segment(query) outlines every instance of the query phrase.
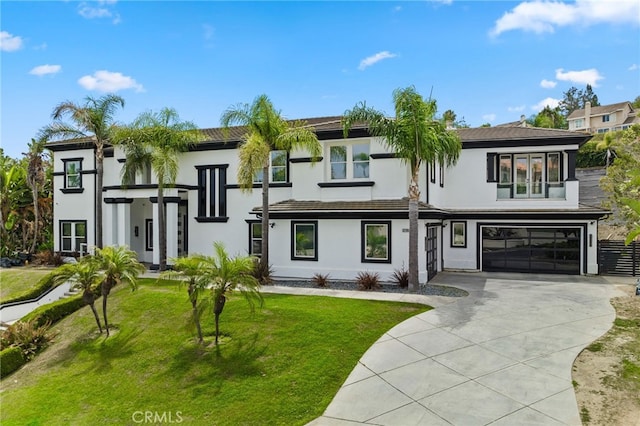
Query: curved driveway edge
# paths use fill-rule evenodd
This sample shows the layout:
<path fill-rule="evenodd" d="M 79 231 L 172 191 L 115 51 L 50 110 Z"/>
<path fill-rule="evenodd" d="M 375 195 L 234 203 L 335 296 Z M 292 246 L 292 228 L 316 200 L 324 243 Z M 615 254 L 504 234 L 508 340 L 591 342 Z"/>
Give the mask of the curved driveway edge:
<path fill-rule="evenodd" d="M 581 424 L 571 378 L 572 364 L 582 349 L 609 330 L 616 315 L 609 299 L 624 294 L 604 277 L 594 277 L 473 273 L 441 273 L 431 283 L 459 287 L 470 293 L 466 298 L 434 298 L 436 309 L 414 316 L 385 333 L 362 357 L 321 417 L 308 424 L 312 426 L 365 424 L 386 425 L 577 425 Z"/>

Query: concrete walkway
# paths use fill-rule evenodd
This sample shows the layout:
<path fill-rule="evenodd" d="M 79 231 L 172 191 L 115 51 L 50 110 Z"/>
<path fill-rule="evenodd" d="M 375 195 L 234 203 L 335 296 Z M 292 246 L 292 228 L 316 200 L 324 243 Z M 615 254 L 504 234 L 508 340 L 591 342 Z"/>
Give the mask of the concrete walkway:
<path fill-rule="evenodd" d="M 623 294 L 616 289 L 615 282 L 603 277 L 581 277 L 538 275 L 470 273 L 440 273 L 432 283 L 459 287 L 471 293 L 467 298 L 452 298 L 332 291 L 332 296 L 414 301 L 431 304 L 436 309 L 413 317 L 385 333 L 363 356 L 321 417 L 308 424 L 313 426 L 366 424 L 402 426 L 417 425 L 581 425 L 571 377 L 572 363 L 582 349 L 609 329 L 616 315 L 608 299 Z M 280 287 L 265 291 L 329 295 L 326 290 L 292 289 Z M 631 281 L 622 278 L 619 283 L 631 285 Z"/>

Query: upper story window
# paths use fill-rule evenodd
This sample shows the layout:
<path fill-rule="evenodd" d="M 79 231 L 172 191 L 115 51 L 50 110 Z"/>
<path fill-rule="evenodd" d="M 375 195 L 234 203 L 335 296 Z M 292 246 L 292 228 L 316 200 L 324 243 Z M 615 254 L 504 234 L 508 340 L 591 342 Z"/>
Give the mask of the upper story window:
<path fill-rule="evenodd" d="M 511 184 L 512 180 L 512 157 L 509 153 L 509 155 L 500 155 L 499 164 L 500 173 L 499 176 L 499 184 Z"/>
<path fill-rule="evenodd" d="M 200 222 L 226 222 L 228 219 L 227 215 L 226 174 L 228 165 L 210 165 L 208 166 L 196 166 L 198 179 L 198 215 L 196 219 Z"/>
<path fill-rule="evenodd" d="M 64 188 L 71 189 L 78 188 L 82 188 L 82 181 L 80 172 L 82 168 L 82 159 L 69 159 L 67 160 L 63 160 L 64 164 Z"/>
<path fill-rule="evenodd" d="M 603 115 L 602 118 L 602 122 L 609 122 L 610 120 L 610 115 Z"/>
<path fill-rule="evenodd" d="M 563 180 L 562 153 L 557 152 L 537 153 L 499 154 L 498 159 L 499 172 L 497 190 L 497 199 L 528 198 L 565 198 L 565 190 Z"/>
<path fill-rule="evenodd" d="M 279 183 L 288 182 L 287 163 L 288 165 L 287 158 L 288 160 L 287 151 L 281 150 L 275 150 L 270 152 L 270 170 L 271 174 L 270 178 L 270 182 L 275 183 Z M 254 183 L 261 183 L 263 180 L 263 172 L 259 170 L 256 174 L 254 178 Z"/>
<path fill-rule="evenodd" d="M 577 119 L 573 122 L 575 123 L 574 126 L 576 128 L 580 128 L 584 127 L 584 119 L 580 118 L 581 119 Z"/>
<path fill-rule="evenodd" d="M 333 145 L 329 147 L 330 168 L 330 180 L 336 180 L 363 179 L 369 178 L 369 143 L 358 143 L 360 144 L 338 145 Z"/>
<path fill-rule="evenodd" d="M 560 153 L 549 153 L 547 156 L 547 182 L 551 184 L 552 183 L 558 183 L 561 181 L 560 170 Z"/>

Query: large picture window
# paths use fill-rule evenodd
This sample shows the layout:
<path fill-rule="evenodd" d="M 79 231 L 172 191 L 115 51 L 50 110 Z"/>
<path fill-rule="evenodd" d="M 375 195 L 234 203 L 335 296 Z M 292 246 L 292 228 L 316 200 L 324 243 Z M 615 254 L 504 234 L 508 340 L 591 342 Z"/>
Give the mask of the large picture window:
<path fill-rule="evenodd" d="M 363 221 L 361 224 L 361 261 L 367 263 L 391 263 L 391 221 L 383 221 L 369 222 Z"/>
<path fill-rule="evenodd" d="M 294 260 L 318 260 L 317 243 L 317 221 L 294 222 L 291 223 L 292 244 L 291 259 Z"/>
<path fill-rule="evenodd" d="M 363 144 L 341 145 L 334 145 L 329 147 L 330 169 L 330 180 L 363 179 L 369 178 L 369 143 L 361 143 Z"/>
<path fill-rule="evenodd" d="M 87 245 L 86 221 L 60 221 L 60 247 L 62 252 L 86 252 L 87 250 L 86 243 Z"/>

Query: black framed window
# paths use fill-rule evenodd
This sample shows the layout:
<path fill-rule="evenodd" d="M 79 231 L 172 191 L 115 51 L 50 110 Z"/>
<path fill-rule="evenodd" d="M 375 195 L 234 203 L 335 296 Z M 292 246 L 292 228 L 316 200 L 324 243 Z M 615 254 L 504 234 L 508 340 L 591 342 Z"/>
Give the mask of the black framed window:
<path fill-rule="evenodd" d="M 361 262 L 366 263 L 391 263 L 391 221 L 361 221 Z"/>
<path fill-rule="evenodd" d="M 82 171 L 82 158 L 70 158 L 66 159 L 62 159 L 64 171 L 63 174 L 63 186 L 60 190 L 65 193 L 78 193 L 83 192 Z"/>
<path fill-rule="evenodd" d="M 87 223 L 85 219 L 80 221 L 60 221 L 60 248 L 62 252 L 87 252 L 87 231 L 86 233 Z"/>
<path fill-rule="evenodd" d="M 153 249 L 153 220 L 151 219 L 145 219 L 145 250 L 148 251 L 152 251 Z"/>
<path fill-rule="evenodd" d="M 430 173 L 430 179 L 431 183 L 435 183 L 436 181 L 436 164 L 435 160 L 431 162 L 429 167 Z"/>
<path fill-rule="evenodd" d="M 249 247 L 248 251 L 250 255 L 260 257 L 262 250 L 262 226 L 261 222 L 253 221 L 248 223 L 249 227 Z"/>
<path fill-rule="evenodd" d="M 451 247 L 466 248 L 467 244 L 466 229 L 466 221 L 451 221 Z"/>
<path fill-rule="evenodd" d="M 226 176 L 228 165 L 218 165 L 196 166 L 197 171 L 198 201 L 198 211 L 196 220 L 200 222 L 212 221 L 213 222 L 225 222 L 228 220 L 227 213 L 227 178 Z"/>
<path fill-rule="evenodd" d="M 445 166 L 444 163 L 440 163 L 439 165 L 440 177 L 440 187 L 444 187 L 445 170 Z"/>
<path fill-rule="evenodd" d="M 310 260 L 314 261 L 318 260 L 318 249 L 317 245 L 318 235 L 318 221 L 291 221 L 291 260 Z"/>
<path fill-rule="evenodd" d="M 288 182 L 288 152 L 284 150 L 273 150 L 270 154 L 270 183 L 283 183 Z M 254 175 L 254 183 L 263 183 L 262 169 Z"/>

